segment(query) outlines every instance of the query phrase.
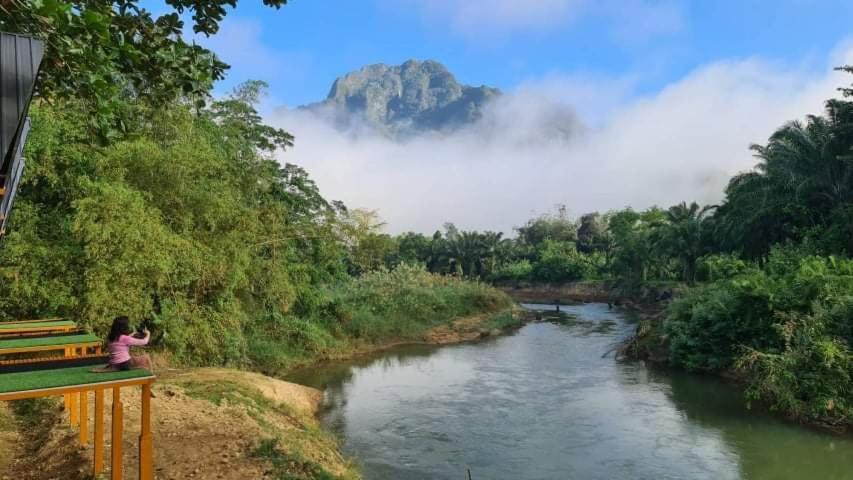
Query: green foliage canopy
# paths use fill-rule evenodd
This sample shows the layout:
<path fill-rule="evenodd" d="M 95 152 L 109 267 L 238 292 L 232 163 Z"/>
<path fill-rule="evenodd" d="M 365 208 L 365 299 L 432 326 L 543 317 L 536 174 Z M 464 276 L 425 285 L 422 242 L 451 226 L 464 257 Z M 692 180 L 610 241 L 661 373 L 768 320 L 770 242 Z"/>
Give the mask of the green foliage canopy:
<path fill-rule="evenodd" d="M 46 40 L 46 52 L 37 86 L 37 93 L 44 98 L 83 99 L 94 113 L 85 118 L 102 134 L 110 136 L 116 128 L 122 131 L 132 130 L 128 123 L 133 121 L 132 106 L 126 100 L 135 99 L 158 105 L 188 97 L 200 102 L 206 99 L 214 82 L 223 78 L 228 66 L 217 58 L 214 53 L 184 39 L 182 35 L 184 24 L 178 13 L 191 11 L 195 32 L 209 35 L 217 32 L 219 23 L 225 16 L 227 6 L 236 7 L 236 0 L 169 0 L 165 2 L 174 10 L 156 18 L 135 0 L 8 0 L 0 3 L 0 30 L 36 36 Z M 285 4 L 287 0 L 264 0 L 264 4 L 277 8 Z"/>
<path fill-rule="evenodd" d="M 263 126 L 243 88 L 230 97 L 197 112 L 179 104 L 168 109 L 144 110 L 149 120 L 132 136 L 104 147 L 91 145 L 82 118 L 88 110 L 77 103 L 35 104 L 32 113 L 34 130 L 26 149 L 31 166 L 24 178 L 13 226 L 0 254 L 5 280 L 0 288 L 4 317 L 19 318 L 54 315 L 78 318 L 102 334 L 116 311 L 151 321 L 163 343 L 182 359 L 221 363 L 237 362 L 246 356 L 243 331 L 251 320 L 272 311 L 311 310 L 317 286 L 343 277 L 343 249 L 334 232 L 338 208 L 324 200 L 303 170 L 293 166 L 282 167 L 267 152 L 290 141 L 284 132 Z"/>

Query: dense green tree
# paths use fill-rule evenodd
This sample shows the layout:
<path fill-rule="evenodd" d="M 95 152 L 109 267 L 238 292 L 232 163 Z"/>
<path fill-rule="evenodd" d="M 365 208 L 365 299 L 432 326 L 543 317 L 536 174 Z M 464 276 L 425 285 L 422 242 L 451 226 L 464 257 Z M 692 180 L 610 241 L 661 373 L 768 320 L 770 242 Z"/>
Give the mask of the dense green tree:
<path fill-rule="evenodd" d="M 516 261 L 504 263 L 493 273 L 492 278 L 493 280 L 510 282 L 515 286 L 519 286 L 522 281 L 531 280 L 534 269 L 533 265 L 528 259 L 522 259 Z"/>
<path fill-rule="evenodd" d="M 0 3 L 0 30 L 31 35 L 45 39 L 46 51 L 37 88 L 39 96 L 52 99 L 60 98 L 84 100 L 94 113 L 85 118 L 104 135 L 114 134 L 114 127 L 127 132 L 134 117 L 129 99 L 146 100 L 157 106 L 184 96 L 198 101 L 205 100 L 214 82 L 223 78 L 228 66 L 216 58 L 216 54 L 182 38 L 184 24 L 178 13 L 192 11 L 194 31 L 206 35 L 215 34 L 228 6 L 236 7 L 236 0 L 169 0 L 165 3 L 174 10 L 156 18 L 136 0 L 6 0 Z M 278 8 L 287 0 L 264 0 L 265 4 Z"/>
<path fill-rule="evenodd" d="M 548 239 L 543 241 L 537 250 L 537 259 L 533 266 L 532 275 L 535 280 L 551 283 L 561 283 L 582 280 L 588 273 L 588 263 L 583 259 L 582 254 L 578 252 L 574 243 L 557 241 Z"/>
<path fill-rule="evenodd" d="M 450 223 L 446 228 L 445 240 L 446 254 L 450 267 L 450 271 L 460 273 L 465 276 L 481 278 L 487 276 L 495 267 L 495 257 L 502 235 L 501 233 L 491 232 L 459 231 Z"/>
<path fill-rule="evenodd" d="M 0 272 L 5 278 L 0 291 L 4 317 L 21 318 L 57 315 L 75 318 L 102 334 L 110 318 L 118 313 L 149 319 L 159 338 L 180 358 L 211 362 L 235 362 L 245 357 L 247 343 L 242 331 L 271 312 L 312 311 L 320 302 L 318 288 L 343 277 L 343 246 L 336 235 L 340 209 L 322 198 L 305 171 L 293 166 L 280 167 L 270 154 L 283 131 L 260 128 L 250 97 L 236 95 L 223 101 L 236 108 L 222 109 L 217 102 L 199 112 L 180 105 L 145 113 L 152 121 L 142 124 L 132 137 L 106 146 L 93 145 L 83 121 L 89 110 L 75 102 L 36 103 L 31 110 L 33 129 L 27 147 L 29 164 L 7 238 L 0 253 Z"/>
<path fill-rule="evenodd" d="M 202 111 L 206 117 L 222 127 L 223 132 L 229 135 L 222 140 L 236 147 L 243 146 L 244 150 L 243 154 L 250 158 L 254 157 L 255 149 L 272 152 L 279 148 L 283 150 L 293 145 L 294 137 L 286 131 L 265 124 L 255 108 L 265 95 L 268 85 L 265 81 L 251 80 L 237 86 L 228 97 L 214 101 L 207 110 Z"/>
<path fill-rule="evenodd" d="M 358 275 L 377 270 L 387 265 L 397 247 L 396 243 L 392 237 L 382 232 L 385 224 L 380 218 L 376 210 L 356 209 L 347 212 L 342 216 L 340 224 L 341 235 L 344 243 L 347 247 L 349 268 L 351 274 Z"/>
<path fill-rule="evenodd" d="M 646 281 L 653 278 L 663 278 L 668 270 L 665 259 L 659 258 L 659 253 L 654 244 L 654 236 L 655 228 L 660 226 L 665 220 L 665 214 L 661 209 L 653 208 L 643 212 L 636 212 L 630 209 L 615 212 L 609 217 L 608 230 L 612 239 L 613 260 L 611 266 L 612 273 L 619 277 L 636 281 Z"/>
<path fill-rule="evenodd" d="M 708 223 L 705 216 L 712 209 L 708 207 L 700 207 L 695 201 L 689 205 L 682 203 L 669 208 L 666 213 L 665 221 L 656 227 L 652 235 L 656 248 L 669 258 L 675 259 L 680 265 L 680 280 L 692 284 L 696 279 L 697 261 L 707 252 L 708 232 Z"/>
<path fill-rule="evenodd" d="M 609 250 L 610 244 L 610 238 L 608 232 L 606 216 L 602 216 L 597 212 L 593 212 L 581 216 L 578 222 L 577 235 L 577 248 L 580 252 L 587 253 L 591 253 L 597 251 L 605 252 Z"/>
<path fill-rule="evenodd" d="M 532 247 L 536 247 L 546 240 L 551 240 L 561 242 L 575 242 L 577 239 L 577 225 L 569 218 L 566 206 L 562 205 L 558 207 L 558 210 L 555 215 L 542 215 L 530 220 L 523 226 L 517 228 L 518 237 L 520 241 Z"/>
<path fill-rule="evenodd" d="M 798 241 L 809 236 L 820 237 L 828 231 L 833 237 L 830 242 L 823 238 L 822 247 L 833 253 L 852 253 L 846 220 L 850 218 L 849 210 L 853 204 L 853 103 L 839 100 L 828 101 L 825 116 L 809 116 L 805 123 L 792 122 L 775 131 L 766 145 L 756 145 L 752 147 L 759 161 L 754 171 L 739 175 L 732 179 L 726 191 L 726 200 L 721 206 L 716 219 L 723 246 L 727 250 L 739 250 L 751 258 L 758 258 L 766 254 L 772 245 L 786 241 Z"/>
<path fill-rule="evenodd" d="M 427 267 L 432 264 L 432 240 L 421 233 L 407 232 L 397 237 L 397 252 L 394 264 L 406 263 L 412 265 L 418 264 Z"/>
<path fill-rule="evenodd" d="M 436 230 L 433 235 L 430 242 L 430 249 L 429 260 L 427 264 L 427 269 L 431 272 L 444 274 L 451 273 L 456 273 L 455 270 L 451 270 L 452 265 L 449 256 L 448 241 L 440 230 Z"/>

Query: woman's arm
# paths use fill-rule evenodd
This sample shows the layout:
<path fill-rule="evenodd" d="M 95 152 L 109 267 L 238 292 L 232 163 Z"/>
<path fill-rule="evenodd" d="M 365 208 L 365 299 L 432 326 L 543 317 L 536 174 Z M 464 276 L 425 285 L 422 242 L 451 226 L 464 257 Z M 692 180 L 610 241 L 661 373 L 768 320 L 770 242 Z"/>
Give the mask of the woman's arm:
<path fill-rule="evenodd" d="M 150 332 L 146 329 L 144 332 L 146 336 L 142 339 L 138 339 L 131 336 L 124 336 L 124 341 L 127 345 L 132 346 L 144 346 L 148 344 L 150 337 Z"/>

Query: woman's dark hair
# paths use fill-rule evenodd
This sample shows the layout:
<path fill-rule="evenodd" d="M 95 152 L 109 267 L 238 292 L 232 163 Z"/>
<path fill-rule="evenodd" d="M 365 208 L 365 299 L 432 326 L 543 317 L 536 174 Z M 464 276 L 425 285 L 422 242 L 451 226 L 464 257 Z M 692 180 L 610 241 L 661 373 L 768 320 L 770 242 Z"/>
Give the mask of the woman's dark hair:
<path fill-rule="evenodd" d="M 121 335 L 130 335 L 131 331 L 129 318 L 126 316 L 119 316 L 114 318 L 111 329 L 108 336 L 108 340 L 111 342 L 117 341 Z"/>

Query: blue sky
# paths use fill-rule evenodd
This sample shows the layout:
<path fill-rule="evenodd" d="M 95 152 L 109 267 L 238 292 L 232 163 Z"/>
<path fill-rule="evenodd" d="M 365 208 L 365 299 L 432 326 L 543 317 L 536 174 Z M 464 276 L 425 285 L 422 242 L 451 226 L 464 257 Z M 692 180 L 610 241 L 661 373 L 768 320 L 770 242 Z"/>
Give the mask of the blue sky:
<path fill-rule="evenodd" d="M 199 40 L 219 52 L 225 61 L 234 65 L 228 79 L 216 88 L 221 92 L 244 79 L 257 78 L 270 82 L 272 100 L 292 106 L 324 98 L 334 77 L 369 63 L 399 63 L 409 58 L 441 60 L 465 83 L 490 85 L 509 90 L 528 79 L 563 74 L 632 78 L 635 94 L 652 92 L 708 62 L 756 57 L 809 69 L 824 69 L 825 54 L 851 33 L 849 19 L 853 17 L 853 2 L 837 0 L 748 0 L 660 1 L 638 0 L 368 0 L 294 0 L 279 10 L 264 7 L 260 1 L 244 0 L 228 16 L 219 37 Z"/>

